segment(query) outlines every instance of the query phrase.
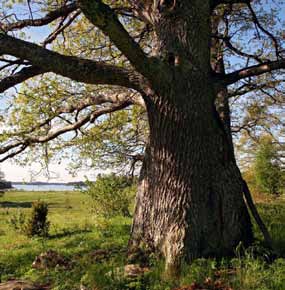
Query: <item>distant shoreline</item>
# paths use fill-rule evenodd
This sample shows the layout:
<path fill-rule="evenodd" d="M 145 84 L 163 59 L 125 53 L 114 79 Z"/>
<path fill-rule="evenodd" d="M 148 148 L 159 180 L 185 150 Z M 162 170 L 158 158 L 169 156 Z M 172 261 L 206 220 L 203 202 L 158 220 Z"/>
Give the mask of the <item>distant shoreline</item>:
<path fill-rule="evenodd" d="M 75 191 L 86 187 L 86 184 L 83 182 L 70 182 L 66 183 L 60 182 L 38 182 L 34 181 L 36 182 L 12 182 L 11 184 L 12 186 L 11 191 L 15 191 L 13 190 L 20 191 Z"/>
<path fill-rule="evenodd" d="M 12 181 L 11 183 L 15 185 L 36 185 L 59 186 L 63 185 L 68 186 L 83 186 L 86 184 L 82 181 L 74 182 L 23 182 L 15 181 L 17 182 Z"/>

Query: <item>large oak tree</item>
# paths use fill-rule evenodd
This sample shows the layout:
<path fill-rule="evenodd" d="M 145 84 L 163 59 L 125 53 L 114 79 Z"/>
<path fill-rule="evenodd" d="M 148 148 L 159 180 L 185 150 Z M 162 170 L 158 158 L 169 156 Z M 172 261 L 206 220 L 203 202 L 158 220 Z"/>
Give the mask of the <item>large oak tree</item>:
<path fill-rule="evenodd" d="M 282 82 L 282 74 L 274 78 L 273 72 L 285 69 L 283 55 L 282 38 L 277 29 L 273 35 L 266 26 L 278 28 L 267 16 L 278 12 L 272 11 L 268 14 L 260 9 L 263 1 L 235 0 L 189 0 L 117 1 L 79 0 L 75 1 L 28 1 L 30 16 L 20 20 L 2 12 L 0 43 L 0 48 L 3 76 L 0 82 L 0 93 L 33 77 L 49 73 L 49 81 L 42 99 L 33 88 L 33 94 L 28 94 L 25 90 L 20 93 L 25 96 L 26 108 L 22 109 L 23 103 L 11 102 L 15 108 L 10 129 L 2 131 L 0 152 L 2 161 L 14 156 L 37 144 L 41 144 L 54 140 L 67 132 L 75 131 L 80 135 L 85 127 L 99 120 L 101 116 L 137 105 L 147 111 L 149 132 L 143 157 L 137 146 L 133 151 L 135 160 L 143 160 L 129 247 L 133 250 L 141 249 L 158 252 L 164 257 L 169 270 L 177 268 L 182 260 L 190 261 L 194 258 L 204 256 L 220 256 L 230 254 L 239 242 L 249 245 L 253 239 L 250 217 L 242 193 L 258 219 L 247 188 L 236 162 L 233 147 L 229 98 L 256 90 L 270 88 L 266 93 L 273 98 L 272 90 Z M 35 44 L 24 39 L 17 31 L 27 27 L 43 26 L 51 24 L 51 34 L 41 43 Z M 61 76 L 86 85 L 70 85 L 70 97 L 56 90 L 57 98 L 50 96 L 55 75 Z M 23 120 L 18 124 L 17 114 L 24 109 L 26 115 L 31 107 L 38 108 L 38 119 Z M 252 40 L 252 49 L 243 48 L 237 45 L 236 34 L 242 43 Z M 228 64 L 227 59 L 231 53 L 236 55 L 235 62 Z M 32 12 L 34 7 L 41 8 L 40 16 L 36 17 Z M 57 84 L 67 87 L 68 81 L 62 78 Z M 73 114 L 74 118 L 67 118 L 67 114 Z M 67 34 L 69 45 L 64 41 Z M 267 79 L 257 77 L 266 75 Z"/>

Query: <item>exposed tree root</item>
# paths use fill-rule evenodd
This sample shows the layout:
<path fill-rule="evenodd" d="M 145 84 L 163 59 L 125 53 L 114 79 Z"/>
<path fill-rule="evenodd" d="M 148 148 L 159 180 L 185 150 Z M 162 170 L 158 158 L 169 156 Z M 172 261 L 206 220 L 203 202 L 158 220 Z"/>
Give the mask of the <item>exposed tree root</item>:
<path fill-rule="evenodd" d="M 249 189 L 247 184 L 245 180 L 243 180 L 243 188 L 244 196 L 246 200 L 248 206 L 255 220 L 263 235 L 266 246 L 272 249 L 272 240 L 270 235 L 258 212 L 256 207 L 254 203 Z"/>

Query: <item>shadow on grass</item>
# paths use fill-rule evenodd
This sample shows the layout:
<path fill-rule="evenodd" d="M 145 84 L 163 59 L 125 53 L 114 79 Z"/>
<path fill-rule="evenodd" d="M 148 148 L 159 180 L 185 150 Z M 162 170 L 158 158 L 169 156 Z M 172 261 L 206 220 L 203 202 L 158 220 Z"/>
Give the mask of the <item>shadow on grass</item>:
<path fill-rule="evenodd" d="M 80 234 L 89 233 L 93 231 L 89 229 L 67 229 L 69 230 L 65 230 L 59 233 L 54 234 L 49 236 L 48 239 L 56 239 L 70 236 Z"/>
<path fill-rule="evenodd" d="M 0 203 L 0 208 L 31 208 L 34 201 L 19 202 L 9 201 L 3 201 L 1 202 Z M 50 208 L 55 206 L 53 205 L 56 205 L 56 203 L 48 203 L 48 207 Z"/>
<path fill-rule="evenodd" d="M 6 201 L 2 201 L 4 202 L 0 202 L 0 209 L 1 207 L 4 208 L 31 208 L 32 206 L 32 202 L 16 202 Z"/>

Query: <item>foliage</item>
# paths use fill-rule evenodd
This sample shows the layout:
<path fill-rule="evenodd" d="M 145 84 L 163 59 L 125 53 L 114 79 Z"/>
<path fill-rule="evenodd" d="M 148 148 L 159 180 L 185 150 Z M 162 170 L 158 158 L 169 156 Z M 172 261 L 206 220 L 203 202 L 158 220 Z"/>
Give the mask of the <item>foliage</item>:
<path fill-rule="evenodd" d="M 42 201 L 37 201 L 32 204 L 32 211 L 31 216 L 27 221 L 26 225 L 25 226 L 25 234 L 30 237 L 35 236 L 39 236 L 44 237 L 48 236 L 49 228 L 50 224 L 47 219 L 48 213 L 48 204 Z"/>
<path fill-rule="evenodd" d="M 83 191 L 92 198 L 93 202 L 93 209 L 96 215 L 106 217 L 111 217 L 117 215 L 122 215 L 128 217 L 130 216 L 130 207 L 134 199 L 136 188 L 136 183 L 131 177 L 123 175 L 116 175 L 113 173 L 106 175 L 98 175 L 96 182 L 87 181 L 87 189 Z"/>
<path fill-rule="evenodd" d="M 136 105 L 132 105 L 127 108 L 104 116 L 104 118 L 99 118 L 94 122 L 82 127 L 75 132 L 77 138 L 74 138 L 74 134 L 69 134 L 50 141 L 48 145 L 32 146 L 25 151 L 23 155 L 14 159 L 25 165 L 29 162 L 43 160 L 49 161 L 54 160 L 61 162 L 67 155 L 71 158 L 70 170 L 75 171 L 85 166 L 99 167 L 108 166 L 112 168 L 119 167 L 133 167 L 133 155 L 143 152 L 145 141 L 146 114 L 145 110 Z M 129 98 L 136 94 L 132 91 L 121 87 L 100 86 L 78 83 L 51 73 L 48 73 L 24 83 L 19 90 L 19 94 L 15 95 L 11 99 L 11 106 L 5 112 L 5 118 L 0 119 L 1 132 L 0 141 L 15 139 L 20 131 L 21 139 L 31 135 L 38 137 L 46 135 L 51 127 L 69 124 L 79 117 L 83 117 L 89 113 L 101 107 L 101 102 L 94 101 L 82 109 L 76 109 L 84 100 L 100 98 L 102 96 L 125 94 Z M 51 44 L 52 49 L 66 55 L 74 55 L 89 59 L 100 59 L 107 63 L 125 67 L 129 66 L 126 59 L 102 32 L 96 28 L 84 17 L 76 18 L 64 29 L 64 38 L 60 34 Z M 42 14 L 62 6 L 63 1 L 45 1 L 32 3 L 32 7 Z M 145 27 L 138 19 L 129 18 L 123 23 L 134 36 Z M 14 1 L 7 6 L 7 1 L 1 1 L 1 13 L 10 15 L 12 11 L 16 13 L 27 8 L 25 1 L 20 1 L 17 11 L 13 11 Z M 63 23 L 60 18 L 50 24 L 49 31 L 57 30 Z M 128 6 L 125 1 L 106 1 L 115 7 Z M 72 112 L 57 114 L 59 110 L 73 106 Z M 142 46 L 148 40 L 148 35 L 139 41 Z M 26 35 L 17 36 L 26 39 L 29 35 L 29 28 Z M 69 16 L 63 20 L 69 21 Z M 44 126 L 45 120 L 50 120 Z M 47 165 L 43 161 L 41 166 Z M 104 101 L 104 107 L 108 101 Z M 34 128 L 32 134 L 30 128 Z"/>
<path fill-rule="evenodd" d="M 96 122 L 96 126 L 89 128 L 88 133 L 86 130 L 85 134 L 65 144 L 65 148 L 76 148 L 80 158 L 72 159 L 71 166 L 71 170 L 75 172 L 86 164 L 90 167 L 102 170 L 102 168 L 112 168 L 113 171 L 120 172 L 124 170 L 132 171 L 139 168 L 141 164 L 140 160 L 136 160 L 136 156 L 140 155 L 143 156 L 148 133 L 146 112 L 138 106 L 132 106 L 131 108 L 116 112 L 114 112 L 101 120 Z"/>
<path fill-rule="evenodd" d="M 15 214 L 11 214 L 11 215 L 8 220 L 8 223 L 10 227 L 16 231 L 20 232 L 21 233 L 25 233 L 26 228 L 26 224 L 27 220 L 26 215 L 22 212 L 24 211 L 18 210 Z"/>
<path fill-rule="evenodd" d="M 276 194 L 280 193 L 281 188 L 282 184 L 282 170 L 280 164 L 279 165 L 278 151 L 277 147 L 274 145 L 273 140 L 267 136 L 262 138 L 257 150 L 254 166 L 257 186 L 263 191 L 270 194 Z"/>

